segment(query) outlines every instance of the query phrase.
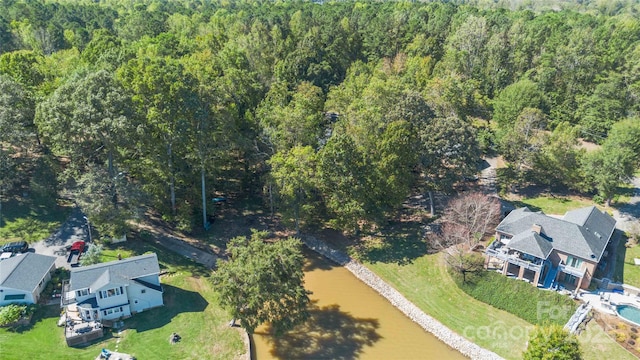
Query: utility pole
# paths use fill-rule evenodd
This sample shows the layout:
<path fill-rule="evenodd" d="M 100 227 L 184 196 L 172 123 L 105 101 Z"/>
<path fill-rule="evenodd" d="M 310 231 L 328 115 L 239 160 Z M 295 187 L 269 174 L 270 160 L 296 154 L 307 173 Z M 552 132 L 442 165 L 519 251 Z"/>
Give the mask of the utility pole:
<path fill-rule="evenodd" d="M 82 217 L 86 220 L 86 224 L 88 229 L 89 241 L 91 244 L 92 242 L 92 236 L 90 222 L 87 216 Z"/>

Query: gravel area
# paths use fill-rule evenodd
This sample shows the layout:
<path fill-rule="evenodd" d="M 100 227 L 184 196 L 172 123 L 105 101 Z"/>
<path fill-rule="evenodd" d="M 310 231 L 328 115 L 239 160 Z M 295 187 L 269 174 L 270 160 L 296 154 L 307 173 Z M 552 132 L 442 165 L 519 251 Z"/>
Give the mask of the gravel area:
<path fill-rule="evenodd" d="M 302 241 L 311 249 L 348 269 L 352 273 L 358 278 L 388 300 L 394 306 L 404 313 L 405 315 L 418 324 L 424 329 L 435 336 L 440 340 L 469 358 L 474 359 L 502 359 L 500 356 L 479 346 L 456 333 L 425 313 L 408 300 L 369 269 L 352 259 L 347 255 L 337 250 L 332 248 L 322 241 L 311 236 L 304 236 Z"/>

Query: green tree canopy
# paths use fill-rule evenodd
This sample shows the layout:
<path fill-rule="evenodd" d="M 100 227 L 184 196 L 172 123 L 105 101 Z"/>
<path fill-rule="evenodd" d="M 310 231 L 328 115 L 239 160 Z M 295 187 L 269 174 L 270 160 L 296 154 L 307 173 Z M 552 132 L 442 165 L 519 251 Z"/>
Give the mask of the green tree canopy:
<path fill-rule="evenodd" d="M 578 360 L 582 359 L 582 355 L 578 341 L 576 337 L 570 334 L 560 326 L 556 325 L 542 327 L 537 327 L 531 335 L 527 349 L 523 355 L 523 360 Z"/>
<path fill-rule="evenodd" d="M 260 324 L 267 323 L 274 329 L 276 335 L 282 334 L 308 318 L 309 292 L 303 288 L 303 270 L 304 260 L 300 240 L 293 238 L 265 242 L 266 232 L 259 232 L 254 230 L 251 237 L 237 237 L 231 240 L 228 246 L 231 258 L 227 261 L 219 261 L 217 270 L 213 273 L 212 280 L 220 295 L 221 304 L 229 309 L 234 319 L 239 319 L 243 328 L 251 335 Z"/>

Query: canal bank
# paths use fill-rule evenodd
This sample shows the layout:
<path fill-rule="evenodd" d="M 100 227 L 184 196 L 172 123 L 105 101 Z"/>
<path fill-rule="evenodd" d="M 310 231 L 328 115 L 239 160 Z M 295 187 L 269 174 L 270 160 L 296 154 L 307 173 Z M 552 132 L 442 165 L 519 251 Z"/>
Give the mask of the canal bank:
<path fill-rule="evenodd" d="M 454 332 L 418 308 L 397 291 L 366 267 L 350 258 L 349 256 L 337 250 L 332 248 L 322 241 L 312 236 L 304 236 L 302 239 L 306 246 L 322 255 L 343 266 L 357 278 L 387 300 L 391 304 L 423 329 L 437 338 L 444 343 L 468 357 L 474 359 L 502 359 L 500 356 L 477 345 Z"/>
<path fill-rule="evenodd" d="M 416 323 L 412 321 L 375 291 L 357 278 L 346 268 L 309 249 L 305 249 L 305 288 L 311 291 L 310 320 L 280 338 L 273 337 L 268 326 L 257 328 L 253 338 L 254 359 L 262 360 L 269 359 L 425 359 L 460 360 L 465 358 L 461 353 L 453 349 L 431 334 L 426 332 Z"/>

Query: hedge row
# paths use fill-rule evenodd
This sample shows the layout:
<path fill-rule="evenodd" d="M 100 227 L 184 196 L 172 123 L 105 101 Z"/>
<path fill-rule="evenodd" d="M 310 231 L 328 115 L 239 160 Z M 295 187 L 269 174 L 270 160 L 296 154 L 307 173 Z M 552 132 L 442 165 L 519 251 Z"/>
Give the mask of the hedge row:
<path fill-rule="evenodd" d="M 478 300 L 515 315 L 532 324 L 539 325 L 555 324 L 565 325 L 577 308 L 576 302 L 567 296 L 551 291 L 539 289 L 526 282 L 506 277 L 494 272 L 486 272 L 470 281 L 463 283 L 461 278 L 454 276 L 459 287 L 467 294 Z"/>

